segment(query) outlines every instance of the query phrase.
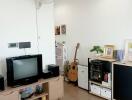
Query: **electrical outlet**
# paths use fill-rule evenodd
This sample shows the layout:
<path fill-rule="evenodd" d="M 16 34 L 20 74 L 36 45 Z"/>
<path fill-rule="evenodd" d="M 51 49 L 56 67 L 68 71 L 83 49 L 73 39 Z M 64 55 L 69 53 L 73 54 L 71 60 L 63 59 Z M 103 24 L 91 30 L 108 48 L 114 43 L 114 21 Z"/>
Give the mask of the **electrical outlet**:
<path fill-rule="evenodd" d="M 16 48 L 17 47 L 17 43 L 8 43 L 8 48 Z"/>

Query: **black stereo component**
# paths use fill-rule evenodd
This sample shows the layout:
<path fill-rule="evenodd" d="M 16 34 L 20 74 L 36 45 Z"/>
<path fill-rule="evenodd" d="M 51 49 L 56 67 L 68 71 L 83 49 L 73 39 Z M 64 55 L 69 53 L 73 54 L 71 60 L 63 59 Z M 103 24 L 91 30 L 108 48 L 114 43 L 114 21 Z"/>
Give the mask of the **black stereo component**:
<path fill-rule="evenodd" d="M 47 79 L 47 78 L 51 78 L 52 76 L 50 71 L 46 70 L 44 70 L 42 74 L 42 78 Z"/>
<path fill-rule="evenodd" d="M 0 91 L 3 91 L 5 89 L 4 84 L 4 78 L 1 74 L 0 77 Z"/>
<path fill-rule="evenodd" d="M 59 74 L 59 66 L 58 65 L 50 64 L 52 65 L 48 65 L 48 69 L 43 71 L 42 76 L 42 78 L 47 79 L 48 78 L 55 77 L 59 76 L 60 72 Z"/>
<path fill-rule="evenodd" d="M 51 76 L 54 77 L 59 76 L 60 72 L 59 74 L 59 66 L 58 65 L 50 64 L 52 65 L 48 65 L 48 71 L 52 72 L 51 73 Z"/>

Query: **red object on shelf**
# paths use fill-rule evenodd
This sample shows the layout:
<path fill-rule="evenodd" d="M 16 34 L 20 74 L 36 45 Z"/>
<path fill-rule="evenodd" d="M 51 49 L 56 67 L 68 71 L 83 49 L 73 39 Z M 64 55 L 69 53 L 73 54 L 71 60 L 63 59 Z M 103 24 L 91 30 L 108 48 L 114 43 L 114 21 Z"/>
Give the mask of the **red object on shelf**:
<path fill-rule="evenodd" d="M 105 73 L 104 76 L 104 81 L 107 82 L 108 82 L 108 73 Z"/>

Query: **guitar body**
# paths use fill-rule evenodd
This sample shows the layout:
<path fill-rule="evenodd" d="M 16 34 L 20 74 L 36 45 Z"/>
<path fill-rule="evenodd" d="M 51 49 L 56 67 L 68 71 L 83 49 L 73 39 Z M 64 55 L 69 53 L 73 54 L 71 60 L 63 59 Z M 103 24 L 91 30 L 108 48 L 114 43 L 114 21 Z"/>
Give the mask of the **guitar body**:
<path fill-rule="evenodd" d="M 68 77 L 69 81 L 74 82 L 76 82 L 78 80 L 78 76 L 77 65 L 78 63 L 76 57 L 77 53 L 77 49 L 78 49 L 80 44 L 78 42 L 77 44 L 75 52 L 74 59 L 75 60 L 71 63 L 68 73 Z"/>
<path fill-rule="evenodd" d="M 77 67 L 77 63 L 72 62 L 68 73 L 68 79 L 73 82 L 76 82 L 78 78 L 77 75 L 78 77 Z"/>

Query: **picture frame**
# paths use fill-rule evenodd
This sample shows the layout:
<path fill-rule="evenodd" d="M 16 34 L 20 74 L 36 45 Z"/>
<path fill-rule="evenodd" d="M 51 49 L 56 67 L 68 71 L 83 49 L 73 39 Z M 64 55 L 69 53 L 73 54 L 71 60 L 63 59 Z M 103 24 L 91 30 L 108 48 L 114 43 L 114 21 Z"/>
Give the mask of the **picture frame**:
<path fill-rule="evenodd" d="M 104 53 L 103 57 L 111 59 L 113 58 L 113 54 L 115 46 L 113 45 L 104 45 Z"/>
<path fill-rule="evenodd" d="M 55 35 L 60 35 L 60 26 L 55 26 Z"/>
<path fill-rule="evenodd" d="M 64 24 L 62 25 L 61 26 L 61 34 L 66 34 L 66 25 Z"/>
<path fill-rule="evenodd" d="M 126 40 L 125 41 L 125 47 L 124 60 L 127 61 L 132 61 L 132 39 L 128 39 Z"/>

